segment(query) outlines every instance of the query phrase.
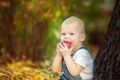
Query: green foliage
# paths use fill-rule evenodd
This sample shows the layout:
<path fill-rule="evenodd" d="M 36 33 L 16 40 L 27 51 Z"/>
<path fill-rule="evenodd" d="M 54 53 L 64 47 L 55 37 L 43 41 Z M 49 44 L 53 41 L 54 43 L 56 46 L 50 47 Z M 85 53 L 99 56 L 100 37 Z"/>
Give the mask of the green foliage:
<path fill-rule="evenodd" d="M 2 33 L 0 36 L 0 45 L 2 49 L 4 45 L 5 50 L 9 50 L 13 49 L 17 57 L 24 56 L 24 55 L 29 56 L 25 58 L 29 58 L 34 60 L 44 58 L 52 58 L 55 52 L 56 45 L 60 40 L 60 27 L 64 19 L 70 16 L 77 16 L 81 18 L 85 22 L 86 26 L 86 30 L 88 34 L 88 37 L 89 41 L 93 40 L 91 37 L 95 36 L 94 40 L 98 40 L 103 41 L 101 40 L 104 34 L 106 27 L 108 21 L 109 21 L 113 7 L 113 5 L 115 1 L 113 0 L 68 0 L 42 0 L 18 0 L 11 2 L 6 0 L 1 2 L 1 10 L 2 16 L 6 16 L 4 21 L 2 19 L 5 17 L 1 17 L 0 22 L 1 30 L 0 28 L 0 33 Z M 7 42 L 7 38 L 4 38 L 4 36 L 8 36 L 9 33 L 11 37 L 8 39 L 10 40 L 13 48 L 6 44 L 10 43 L 10 42 L 6 43 Z M 97 31 L 98 34 L 101 34 L 99 36 L 94 34 L 93 35 L 94 31 Z M 7 27 L 10 28 L 8 33 L 7 32 Z M 9 22 L 5 24 L 5 20 Z M 95 41 L 91 41 L 95 44 Z M 6 28 L 6 29 L 4 29 L 4 25 Z M 99 29 L 97 28 L 96 30 L 96 27 L 99 27 Z M 9 51 L 5 51 L 8 52 L 9 54 Z M 4 23 L 1 22 L 3 21 L 4 22 Z M 11 54 L 15 55 L 12 53 L 11 53 Z M 12 7 L 9 6 L 11 5 Z M 8 13 L 5 12 L 7 11 Z"/>

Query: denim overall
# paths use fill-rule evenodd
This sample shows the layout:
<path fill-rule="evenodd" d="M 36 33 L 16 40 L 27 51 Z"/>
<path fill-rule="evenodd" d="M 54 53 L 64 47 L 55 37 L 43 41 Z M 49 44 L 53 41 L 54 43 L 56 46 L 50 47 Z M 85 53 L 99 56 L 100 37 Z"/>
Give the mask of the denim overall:
<path fill-rule="evenodd" d="M 63 58 L 62 59 L 62 68 L 63 74 L 61 75 L 59 80 L 82 80 L 80 76 L 81 75 L 76 76 L 72 76 L 69 72 Z M 78 50 L 81 49 L 87 49 L 84 47 L 80 47 Z M 72 54 L 71 56 L 72 58 L 74 54 Z M 74 53 L 75 53 L 75 52 L 74 51 Z M 77 51 L 77 50 L 76 50 L 76 51 Z"/>

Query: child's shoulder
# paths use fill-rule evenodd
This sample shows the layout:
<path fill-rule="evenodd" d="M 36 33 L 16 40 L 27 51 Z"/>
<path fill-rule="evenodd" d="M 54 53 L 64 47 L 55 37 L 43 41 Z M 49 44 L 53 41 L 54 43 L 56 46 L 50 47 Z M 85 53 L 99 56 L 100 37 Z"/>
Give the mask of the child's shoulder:
<path fill-rule="evenodd" d="M 76 52 L 78 51 L 83 52 L 81 51 L 85 51 L 89 52 L 89 51 L 86 47 L 82 45 L 80 48 L 78 48 Z"/>
<path fill-rule="evenodd" d="M 83 46 L 79 48 L 75 53 L 75 55 L 79 55 L 88 56 L 90 53 L 86 47 Z"/>

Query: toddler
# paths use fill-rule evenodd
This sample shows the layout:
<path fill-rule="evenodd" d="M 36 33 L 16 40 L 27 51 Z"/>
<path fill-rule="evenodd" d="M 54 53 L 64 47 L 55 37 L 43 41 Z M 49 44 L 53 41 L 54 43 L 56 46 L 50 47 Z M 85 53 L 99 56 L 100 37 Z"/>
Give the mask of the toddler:
<path fill-rule="evenodd" d="M 85 29 L 84 24 L 82 20 L 74 16 L 67 18 L 63 23 L 61 26 L 61 41 L 57 44 L 56 51 L 57 53 L 53 61 L 52 66 L 52 71 L 55 73 L 59 73 L 63 72 L 62 73 L 60 77 L 60 80 L 92 80 L 93 76 L 92 71 L 93 73 L 93 60 L 89 52 L 85 47 L 83 44 L 83 43 L 85 39 Z"/>

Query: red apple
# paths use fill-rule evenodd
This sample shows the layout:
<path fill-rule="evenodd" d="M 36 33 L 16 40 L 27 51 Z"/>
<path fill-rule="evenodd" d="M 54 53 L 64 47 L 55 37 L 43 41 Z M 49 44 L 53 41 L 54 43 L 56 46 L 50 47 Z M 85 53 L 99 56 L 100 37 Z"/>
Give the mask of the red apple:
<path fill-rule="evenodd" d="M 70 50 L 71 46 L 71 42 L 67 41 L 63 41 L 63 43 L 65 43 L 68 47 Z"/>

